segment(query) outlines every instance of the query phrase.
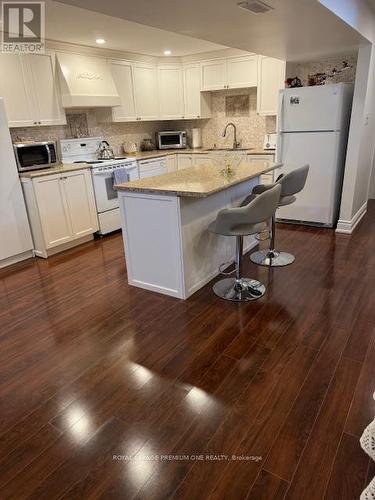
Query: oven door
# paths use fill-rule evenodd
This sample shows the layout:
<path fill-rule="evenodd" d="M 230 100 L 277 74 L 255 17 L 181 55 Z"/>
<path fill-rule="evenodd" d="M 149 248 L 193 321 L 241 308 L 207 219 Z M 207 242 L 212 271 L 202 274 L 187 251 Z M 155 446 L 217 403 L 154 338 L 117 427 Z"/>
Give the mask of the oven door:
<path fill-rule="evenodd" d="M 118 195 L 117 191 L 113 189 L 114 184 L 113 175 L 113 171 L 97 171 L 93 168 L 92 173 L 94 189 L 96 201 L 97 209 L 99 213 L 114 209 L 119 207 Z"/>

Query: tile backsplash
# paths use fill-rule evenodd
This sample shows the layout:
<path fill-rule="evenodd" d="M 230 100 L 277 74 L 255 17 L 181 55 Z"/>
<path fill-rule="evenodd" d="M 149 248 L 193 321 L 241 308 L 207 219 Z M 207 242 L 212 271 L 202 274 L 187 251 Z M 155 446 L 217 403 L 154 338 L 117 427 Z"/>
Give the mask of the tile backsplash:
<path fill-rule="evenodd" d="M 275 132 L 276 118 L 259 116 L 256 112 L 256 88 L 248 89 L 226 90 L 212 92 L 212 118 L 204 120 L 165 121 L 113 123 L 100 123 L 94 109 L 67 110 L 67 116 L 85 113 L 87 117 L 87 124 L 89 136 L 99 136 L 105 138 L 117 154 L 129 151 L 134 143 L 139 146 L 143 138 L 150 138 L 155 142 L 155 132 L 163 130 L 174 130 L 197 128 L 201 128 L 203 147 L 212 147 L 216 144 L 219 147 L 231 146 L 233 142 L 233 135 L 230 130 L 226 139 L 221 136 L 226 124 L 231 121 L 237 125 L 237 135 L 242 147 L 262 148 L 265 133 Z M 71 127 L 67 125 L 55 126 L 16 128 L 11 129 L 12 140 L 55 140 L 71 138 Z M 236 96 L 248 96 L 248 99 L 233 99 L 240 105 L 244 103 L 244 109 L 235 108 L 234 115 L 230 116 L 231 105 L 226 111 L 226 97 L 234 97 Z"/>
<path fill-rule="evenodd" d="M 331 73 L 334 68 L 338 69 L 342 68 L 343 61 L 347 61 L 352 67 L 339 74 L 330 80 L 328 83 L 354 83 L 355 79 L 357 62 L 357 55 L 344 55 L 342 56 L 337 56 L 316 61 L 301 62 L 291 63 L 287 63 L 286 73 L 288 78 L 292 78 L 298 76 L 305 87 L 308 83 L 308 77 L 313 74 L 320 73 Z"/>
<path fill-rule="evenodd" d="M 212 115 L 210 119 L 185 121 L 184 128 L 190 129 L 196 127 L 202 129 L 202 143 L 204 148 L 218 147 L 231 147 L 233 143 L 233 132 L 229 130 L 226 138 L 222 137 L 223 130 L 228 122 L 233 122 L 237 128 L 237 140 L 241 142 L 241 147 L 250 148 L 263 149 L 264 134 L 275 132 L 276 128 L 276 116 L 259 116 L 256 111 L 257 99 L 257 92 L 256 88 L 247 88 L 245 89 L 232 89 L 217 91 L 211 93 L 212 103 L 211 102 Z M 234 108 L 231 115 L 232 106 L 228 104 L 227 97 L 248 96 L 248 99 L 237 99 L 237 103 L 242 103 L 243 109 Z M 175 122 L 176 127 L 178 122 Z"/>

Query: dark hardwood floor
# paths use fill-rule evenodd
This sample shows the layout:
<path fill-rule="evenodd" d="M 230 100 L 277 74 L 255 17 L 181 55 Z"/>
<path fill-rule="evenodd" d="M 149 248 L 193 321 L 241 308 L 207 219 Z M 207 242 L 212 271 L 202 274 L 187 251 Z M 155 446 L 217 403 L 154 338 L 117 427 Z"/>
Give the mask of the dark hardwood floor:
<path fill-rule="evenodd" d="M 371 202 L 368 213 L 352 237 L 337 235 L 331 230 L 283 225 L 278 227 L 279 247 L 296 254 L 294 265 L 273 271 L 245 263 L 246 275 L 260 278 L 268 287 L 266 296 L 257 302 L 238 305 L 217 299 L 208 285 L 185 302 L 127 286 L 121 236 L 117 234 L 48 259 L 28 261 L 0 271 L 0 498 L 5 499 L 92 499 L 284 499 L 355 499 L 370 479 L 370 461 L 360 448 L 359 437 L 374 415 L 375 354 L 375 203 Z"/>

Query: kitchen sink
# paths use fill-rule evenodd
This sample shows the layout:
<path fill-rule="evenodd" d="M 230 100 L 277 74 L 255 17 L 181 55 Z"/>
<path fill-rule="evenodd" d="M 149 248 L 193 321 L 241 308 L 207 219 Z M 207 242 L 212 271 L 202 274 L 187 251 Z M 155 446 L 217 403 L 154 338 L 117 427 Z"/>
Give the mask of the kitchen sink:
<path fill-rule="evenodd" d="M 219 151 L 217 152 L 226 151 L 230 152 L 243 151 L 249 151 L 254 148 L 235 148 L 237 149 L 229 148 L 207 148 L 209 149 L 205 149 L 205 151 L 210 152 Z"/>

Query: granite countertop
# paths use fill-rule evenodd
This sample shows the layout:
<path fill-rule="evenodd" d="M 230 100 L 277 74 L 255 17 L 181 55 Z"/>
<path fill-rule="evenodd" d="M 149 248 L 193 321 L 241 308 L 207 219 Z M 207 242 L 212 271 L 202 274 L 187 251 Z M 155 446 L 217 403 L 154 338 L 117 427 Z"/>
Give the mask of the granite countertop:
<path fill-rule="evenodd" d="M 90 165 L 83 163 L 73 163 L 71 164 L 60 164 L 54 167 L 47 168 L 43 169 L 20 173 L 20 178 L 33 178 L 50 175 L 64 173 L 72 171 L 88 169 L 90 168 Z"/>
<path fill-rule="evenodd" d="M 236 167 L 233 174 L 228 176 L 223 174 L 221 169 L 216 166 L 208 166 L 192 167 L 178 171 L 116 185 L 115 188 L 120 191 L 148 193 L 153 193 L 191 197 L 206 197 L 215 193 L 226 189 L 232 186 L 261 175 L 280 167 L 282 163 L 275 163 L 267 161 L 258 160 L 250 163 L 246 163 Z"/>
<path fill-rule="evenodd" d="M 218 149 L 216 150 L 201 148 L 197 149 L 175 149 L 159 150 L 145 151 L 133 153 L 124 153 L 125 156 L 130 157 L 136 158 L 138 160 L 156 158 L 165 156 L 169 155 L 180 154 L 201 154 L 220 153 L 233 152 L 230 150 L 222 150 Z M 251 148 L 247 149 L 236 150 L 242 154 L 265 155 L 271 155 L 275 154 L 275 151 L 271 150 L 256 149 Z"/>

